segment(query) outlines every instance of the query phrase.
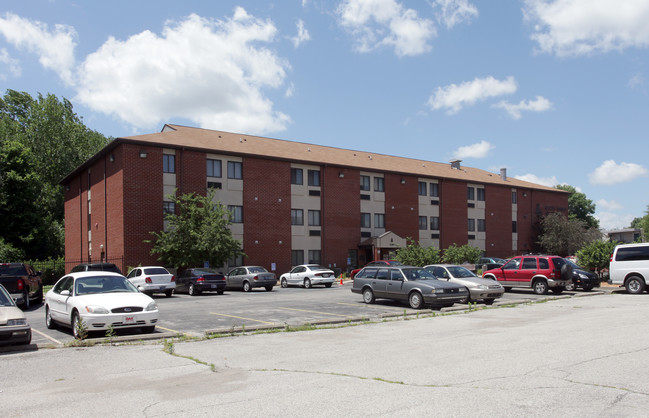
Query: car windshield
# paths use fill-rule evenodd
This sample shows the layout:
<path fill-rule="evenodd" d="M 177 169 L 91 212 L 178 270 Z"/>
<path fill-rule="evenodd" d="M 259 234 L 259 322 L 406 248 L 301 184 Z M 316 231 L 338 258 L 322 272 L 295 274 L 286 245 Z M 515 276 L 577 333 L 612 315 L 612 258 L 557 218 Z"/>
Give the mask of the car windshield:
<path fill-rule="evenodd" d="M 165 268 L 159 267 L 154 267 L 152 268 L 146 268 L 142 270 L 144 270 L 144 274 L 148 275 L 152 275 L 169 274 L 169 273 Z"/>
<path fill-rule="evenodd" d="M 408 281 L 424 280 L 433 279 L 437 279 L 431 272 L 426 269 L 422 268 L 404 268 L 406 269 L 401 269 L 402 273 L 406 277 Z"/>
<path fill-rule="evenodd" d="M 192 272 L 193 275 L 196 276 L 208 275 L 219 274 L 215 271 L 217 270 L 208 269 L 202 268 L 204 269 L 194 269 Z"/>
<path fill-rule="evenodd" d="M 318 266 L 313 265 L 315 266 L 307 266 L 309 270 L 315 271 L 328 270 L 327 268 L 317 265 Z"/>
<path fill-rule="evenodd" d="M 492 258 L 492 260 L 496 263 L 500 263 L 504 264 L 506 261 L 505 259 L 499 258 Z"/>
<path fill-rule="evenodd" d="M 15 306 L 15 304 L 13 300 L 9 294 L 7 292 L 4 287 L 0 285 L 0 306 Z"/>
<path fill-rule="evenodd" d="M 583 269 L 583 268 L 572 261 L 568 259 L 564 259 L 568 265 L 569 265 L 574 269 Z"/>
<path fill-rule="evenodd" d="M 451 275 L 455 278 L 461 278 L 476 277 L 476 275 L 465 267 L 457 266 L 449 266 L 448 269 Z"/>
<path fill-rule="evenodd" d="M 264 273 L 268 271 L 265 268 L 261 267 L 251 267 L 248 269 L 250 273 Z"/>
<path fill-rule="evenodd" d="M 126 278 L 118 276 L 93 276 L 91 277 L 86 277 L 78 278 L 75 282 L 75 294 L 79 295 L 86 294 L 111 293 L 118 292 L 139 292 Z"/>

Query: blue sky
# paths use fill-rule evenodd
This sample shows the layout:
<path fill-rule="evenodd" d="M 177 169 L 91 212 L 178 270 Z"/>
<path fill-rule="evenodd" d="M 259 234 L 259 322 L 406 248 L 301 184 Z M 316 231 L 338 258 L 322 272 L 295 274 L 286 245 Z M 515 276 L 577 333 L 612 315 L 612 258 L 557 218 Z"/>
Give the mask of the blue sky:
<path fill-rule="evenodd" d="M 191 1 L 144 0 L 132 1 L 4 0 L 0 6 L 0 88 L 68 98 L 88 127 L 111 137 L 158 132 L 166 122 L 442 162 L 459 157 L 465 165 L 496 172 L 506 167 L 508 175 L 544 185 L 570 184 L 597 204 L 597 216 L 603 229 L 627 227 L 633 218 L 643 216 L 649 204 L 649 125 L 649 0 L 547 0 L 495 1 L 459 0 L 373 0 Z"/>

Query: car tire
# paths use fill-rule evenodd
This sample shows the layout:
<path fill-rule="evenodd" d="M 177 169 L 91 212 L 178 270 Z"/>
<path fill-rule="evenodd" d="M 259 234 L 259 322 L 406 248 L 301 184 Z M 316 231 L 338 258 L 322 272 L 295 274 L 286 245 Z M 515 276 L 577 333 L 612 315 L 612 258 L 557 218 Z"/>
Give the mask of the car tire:
<path fill-rule="evenodd" d="M 45 311 L 45 321 L 47 329 L 55 329 L 56 327 L 56 325 L 51 316 L 51 314 L 49 306 L 46 306 Z"/>
<path fill-rule="evenodd" d="M 325 286 L 327 288 L 331 288 L 333 283 L 326 283 Z"/>
<path fill-rule="evenodd" d="M 565 289 L 564 287 L 560 286 L 559 286 L 551 289 L 554 294 L 561 294 Z"/>
<path fill-rule="evenodd" d="M 312 286 L 311 282 L 309 278 L 305 278 L 307 279 L 304 279 L 303 285 L 305 289 L 310 289 Z"/>
<path fill-rule="evenodd" d="M 645 284 L 643 279 L 637 276 L 632 276 L 626 281 L 625 286 L 627 293 L 632 294 L 640 294 L 644 292 L 645 288 Z"/>
<path fill-rule="evenodd" d="M 173 290 L 173 289 L 169 290 L 166 290 L 165 292 L 165 296 L 169 298 L 170 297 L 172 297 L 174 291 Z"/>
<path fill-rule="evenodd" d="M 31 305 L 31 302 L 29 298 L 29 290 L 27 287 L 24 292 L 22 308 L 25 310 L 29 309 Z"/>
<path fill-rule="evenodd" d="M 284 278 L 282 278 L 280 282 L 282 288 L 287 288 L 288 286 L 287 280 Z"/>
<path fill-rule="evenodd" d="M 265 290 L 269 292 L 273 290 L 273 286 L 267 286 L 266 285 Z"/>
<path fill-rule="evenodd" d="M 495 299 L 491 298 L 487 298 L 489 299 L 484 299 L 484 304 L 487 305 L 492 305 L 494 303 Z"/>
<path fill-rule="evenodd" d="M 244 281 L 243 284 L 243 291 L 245 292 L 249 292 L 253 289 L 248 281 Z"/>
<path fill-rule="evenodd" d="M 565 286 L 565 290 L 568 291 L 574 291 L 578 288 L 577 287 L 574 282 L 572 282 Z"/>
<path fill-rule="evenodd" d="M 197 296 L 199 293 L 198 289 L 196 289 L 193 283 L 190 283 L 188 288 L 188 292 L 190 296 Z"/>
<path fill-rule="evenodd" d="M 587 284 L 583 286 L 583 291 L 588 292 L 592 290 L 594 286 L 591 284 Z"/>
<path fill-rule="evenodd" d="M 141 331 L 144 333 L 149 334 L 154 332 L 155 330 L 155 325 L 153 326 L 149 326 L 141 327 Z"/>
<path fill-rule="evenodd" d="M 422 295 L 417 291 L 415 291 L 409 294 L 409 303 L 411 308 L 414 309 L 421 309 L 423 306 L 423 299 Z"/>
<path fill-rule="evenodd" d="M 511 287 L 507 287 L 503 286 L 505 292 L 511 292 L 512 288 Z"/>
<path fill-rule="evenodd" d="M 367 289 L 364 289 L 362 294 L 363 298 L 363 300 L 366 304 L 370 304 L 374 302 L 375 301 L 375 297 L 373 291 L 369 288 L 365 288 Z"/>
<path fill-rule="evenodd" d="M 41 304 L 43 301 L 43 285 L 41 284 L 38 291 L 37 296 L 34 302 L 37 304 Z"/>
<path fill-rule="evenodd" d="M 224 294 L 224 290 L 217 290 L 217 295 L 222 295 Z"/>
<path fill-rule="evenodd" d="M 539 279 L 534 282 L 532 286 L 535 294 L 540 295 L 544 295 L 548 293 L 548 289 L 549 289 L 548 285 L 546 281 L 542 279 Z"/>
<path fill-rule="evenodd" d="M 72 313 L 71 324 L 73 336 L 77 340 L 81 339 L 79 332 L 80 325 L 81 321 L 79 313 L 76 311 Z"/>

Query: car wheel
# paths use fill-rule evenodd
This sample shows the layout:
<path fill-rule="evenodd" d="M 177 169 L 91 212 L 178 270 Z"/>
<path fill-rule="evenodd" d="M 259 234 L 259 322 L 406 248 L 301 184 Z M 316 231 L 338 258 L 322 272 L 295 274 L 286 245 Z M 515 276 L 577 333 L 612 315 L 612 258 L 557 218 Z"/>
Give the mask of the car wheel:
<path fill-rule="evenodd" d="M 51 316 L 51 312 L 50 311 L 49 306 L 46 306 L 45 316 L 45 320 L 47 329 L 54 329 L 57 327 L 56 326 Z"/>
<path fill-rule="evenodd" d="M 573 291 L 576 290 L 576 284 L 575 286 L 574 282 L 572 282 L 565 286 L 565 290 L 569 291 Z"/>
<path fill-rule="evenodd" d="M 632 276 L 632 277 L 628 279 L 625 285 L 627 293 L 634 294 L 639 294 L 643 292 L 645 288 L 645 284 L 643 280 L 639 277 L 635 276 Z"/>
<path fill-rule="evenodd" d="M 304 288 L 309 289 L 313 286 L 312 285 L 310 279 L 306 278 L 305 280 L 304 278 L 304 282 L 303 284 Z"/>
<path fill-rule="evenodd" d="M 583 286 L 583 290 L 586 292 L 588 292 L 592 290 L 594 286 L 591 284 L 587 284 Z"/>
<path fill-rule="evenodd" d="M 332 283 L 326 283 L 325 286 L 326 288 L 330 288 L 332 287 Z"/>
<path fill-rule="evenodd" d="M 171 290 L 166 290 L 165 293 L 166 297 L 170 297 L 172 296 L 174 291 L 172 290 L 174 289 L 169 289 Z"/>
<path fill-rule="evenodd" d="M 470 291 L 466 298 L 464 298 L 459 301 L 459 303 L 466 304 L 470 303 L 472 300 L 471 301 Z M 468 289 L 467 290 L 468 292 Z"/>
<path fill-rule="evenodd" d="M 273 286 L 267 286 L 265 287 L 266 291 L 270 291 L 269 292 L 273 290 Z"/>
<path fill-rule="evenodd" d="M 486 305 L 492 305 L 494 303 L 495 299 L 491 298 L 487 299 L 484 299 L 485 306 Z"/>
<path fill-rule="evenodd" d="M 565 289 L 564 287 L 558 286 L 560 287 L 555 287 L 551 289 L 554 294 L 561 294 Z"/>
<path fill-rule="evenodd" d="M 72 315 L 71 323 L 72 331 L 73 335 L 75 339 L 82 339 L 81 333 L 80 333 L 82 325 L 82 323 L 78 312 L 75 311 Z"/>
<path fill-rule="evenodd" d="M 155 326 L 144 326 L 146 327 L 141 327 L 141 331 L 148 334 L 153 333 L 155 330 Z"/>
<path fill-rule="evenodd" d="M 22 306 L 25 310 L 29 309 L 30 305 L 31 305 L 29 297 L 29 291 L 27 287 L 24 292 L 24 301 Z"/>
<path fill-rule="evenodd" d="M 188 288 L 188 292 L 190 296 L 195 296 L 199 294 L 199 292 L 195 287 L 193 283 L 190 283 Z"/>
<path fill-rule="evenodd" d="M 367 289 L 364 289 L 362 294 L 363 296 L 363 300 L 366 304 L 370 304 L 374 302 L 375 300 L 374 294 L 372 290 L 369 288 L 365 288 Z"/>
<path fill-rule="evenodd" d="M 224 290 L 217 290 L 217 294 L 220 295 L 224 294 Z"/>
<path fill-rule="evenodd" d="M 243 291 L 245 292 L 249 292 L 253 289 L 248 281 L 244 281 L 243 284 Z"/>
<path fill-rule="evenodd" d="M 409 303 L 412 309 L 420 309 L 423 305 L 423 298 L 422 296 L 419 292 L 415 291 L 409 295 Z"/>
<path fill-rule="evenodd" d="M 548 290 L 548 285 L 546 281 L 544 280 L 538 280 L 533 283 L 533 289 L 535 294 L 539 295 L 543 295 L 547 294 Z"/>
<path fill-rule="evenodd" d="M 281 287 L 283 288 L 287 288 L 288 286 L 287 280 L 284 278 L 282 278 L 280 282 L 281 283 Z"/>

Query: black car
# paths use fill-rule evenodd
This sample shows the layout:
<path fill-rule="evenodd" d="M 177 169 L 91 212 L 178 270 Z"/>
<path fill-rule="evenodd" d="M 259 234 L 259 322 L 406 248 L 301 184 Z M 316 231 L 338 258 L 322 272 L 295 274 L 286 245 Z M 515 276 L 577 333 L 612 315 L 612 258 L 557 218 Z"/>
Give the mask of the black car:
<path fill-rule="evenodd" d="M 599 287 L 601 281 L 599 277 L 594 273 L 584 269 L 568 259 L 565 260 L 571 265 L 573 270 L 572 280 L 572 284 L 566 286 L 566 290 L 576 290 L 578 287 L 583 289 L 585 291 L 589 291 L 596 287 Z"/>
<path fill-rule="evenodd" d="M 190 295 L 195 296 L 206 291 L 214 291 L 218 294 L 223 294 L 226 286 L 226 277 L 222 274 L 212 269 L 206 268 L 189 268 L 179 273 L 176 279 L 176 284 L 175 293 L 186 292 Z"/>
<path fill-rule="evenodd" d="M 112 263 L 102 262 L 95 263 L 82 263 L 75 266 L 70 272 L 71 273 L 90 271 L 106 271 L 118 273 L 119 274 L 123 274 L 120 270 L 116 265 Z"/>

